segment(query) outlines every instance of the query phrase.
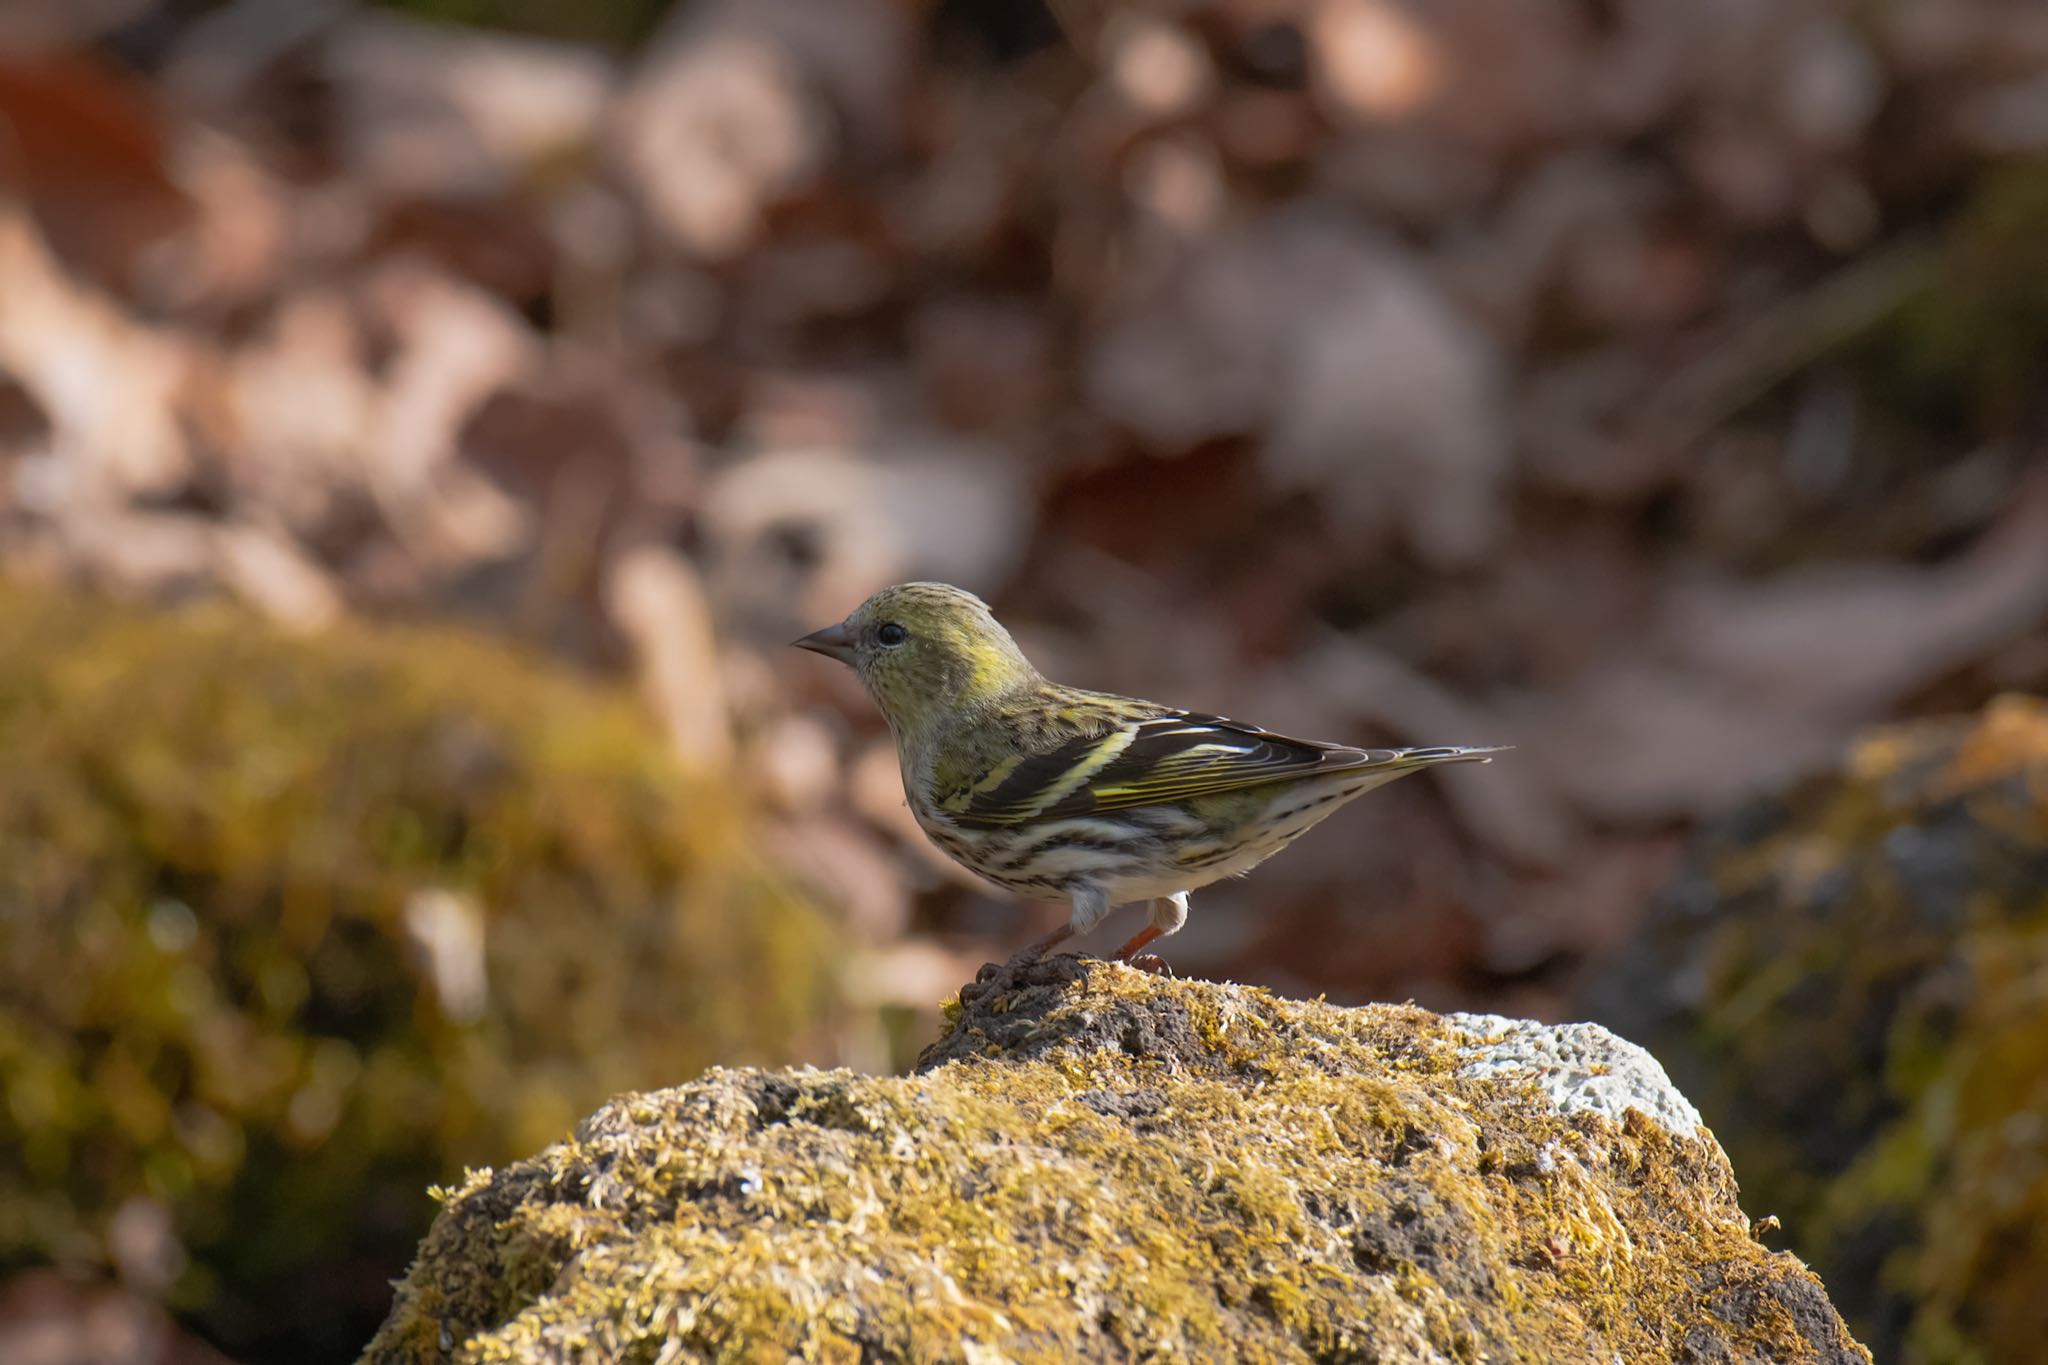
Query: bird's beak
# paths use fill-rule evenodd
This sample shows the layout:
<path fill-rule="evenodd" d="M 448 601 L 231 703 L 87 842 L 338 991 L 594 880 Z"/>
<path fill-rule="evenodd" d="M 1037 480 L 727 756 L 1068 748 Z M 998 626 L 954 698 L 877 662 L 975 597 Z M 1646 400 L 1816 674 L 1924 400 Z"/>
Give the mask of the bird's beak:
<path fill-rule="evenodd" d="M 851 664 L 854 656 L 854 640 L 845 625 L 841 623 L 818 630 L 791 643 L 796 647 L 808 650 Z"/>

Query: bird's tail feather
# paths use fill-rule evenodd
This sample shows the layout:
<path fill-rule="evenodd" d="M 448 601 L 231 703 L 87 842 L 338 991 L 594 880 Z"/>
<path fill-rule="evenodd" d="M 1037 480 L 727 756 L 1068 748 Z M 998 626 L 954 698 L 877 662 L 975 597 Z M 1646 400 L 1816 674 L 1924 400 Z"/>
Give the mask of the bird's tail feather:
<path fill-rule="evenodd" d="M 1392 750 L 1386 762 L 1417 766 L 1457 762 L 1490 762 L 1493 754 L 1511 750 L 1515 746 L 1494 745 L 1490 746 L 1440 746 Z"/>

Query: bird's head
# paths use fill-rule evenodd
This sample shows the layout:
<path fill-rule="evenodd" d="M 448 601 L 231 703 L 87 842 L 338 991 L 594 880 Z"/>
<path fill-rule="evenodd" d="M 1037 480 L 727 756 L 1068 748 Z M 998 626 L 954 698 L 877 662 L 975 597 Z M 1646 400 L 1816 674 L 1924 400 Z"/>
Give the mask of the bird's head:
<path fill-rule="evenodd" d="M 842 622 L 793 642 L 800 647 L 833 657 L 853 667 L 886 719 L 898 733 L 915 733 L 960 710 L 990 704 L 1038 682 L 1039 676 L 986 605 L 972 594 L 945 584 L 921 582 L 889 587 L 873 595 Z"/>

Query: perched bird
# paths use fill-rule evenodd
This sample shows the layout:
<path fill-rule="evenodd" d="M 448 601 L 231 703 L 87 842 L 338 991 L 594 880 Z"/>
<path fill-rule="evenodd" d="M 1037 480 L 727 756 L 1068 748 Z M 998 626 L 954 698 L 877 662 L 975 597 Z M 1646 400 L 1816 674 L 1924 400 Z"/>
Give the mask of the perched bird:
<path fill-rule="evenodd" d="M 793 642 L 853 666 L 893 732 L 908 804 L 928 837 L 954 860 L 993 883 L 1028 897 L 1070 899 L 1069 922 L 1024 948 L 1013 961 L 1034 960 L 1072 935 L 1088 933 L 1116 905 L 1147 900 L 1150 922 L 1116 952 L 1123 961 L 1184 925 L 1190 890 L 1249 871 L 1363 792 L 1433 764 L 1487 760 L 1497 747 L 1368 749 L 1293 739 L 1225 718 L 1053 683 L 1039 675 L 982 600 L 953 586 L 921 582 L 882 589 L 841 622 Z"/>

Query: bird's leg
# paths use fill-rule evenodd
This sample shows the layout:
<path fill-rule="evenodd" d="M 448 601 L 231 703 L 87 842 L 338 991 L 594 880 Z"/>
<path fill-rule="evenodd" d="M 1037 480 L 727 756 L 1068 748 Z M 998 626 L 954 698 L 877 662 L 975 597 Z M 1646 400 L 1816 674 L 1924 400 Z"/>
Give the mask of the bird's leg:
<path fill-rule="evenodd" d="M 1165 959 L 1157 954 L 1138 951 L 1162 935 L 1157 928 L 1148 926 L 1123 945 L 1114 956 L 1116 960 L 1136 969 L 1160 975 L 1172 976 L 1172 969 Z"/>
<path fill-rule="evenodd" d="M 1163 936 L 1163 931 L 1157 927 L 1149 924 L 1123 944 L 1114 954 L 1115 960 L 1126 961 L 1156 939 Z"/>
<path fill-rule="evenodd" d="M 1107 914 L 1110 907 L 1106 893 L 1098 888 L 1086 888 L 1073 891 L 1071 913 L 1067 922 L 1021 949 L 1009 959 L 1008 966 L 1016 967 L 1035 962 L 1072 936 L 1087 933 Z"/>
<path fill-rule="evenodd" d="M 1152 900 L 1148 925 L 1118 949 L 1114 957 L 1142 970 L 1171 973 L 1164 959 L 1155 954 L 1140 954 L 1141 950 L 1157 939 L 1178 932 L 1185 922 L 1188 911 L 1188 893 L 1184 891 Z"/>
<path fill-rule="evenodd" d="M 1020 949 L 1009 959 L 1009 965 L 1020 966 L 1038 961 L 1053 949 L 1074 935 L 1075 930 L 1069 921 L 1063 924 Z"/>

